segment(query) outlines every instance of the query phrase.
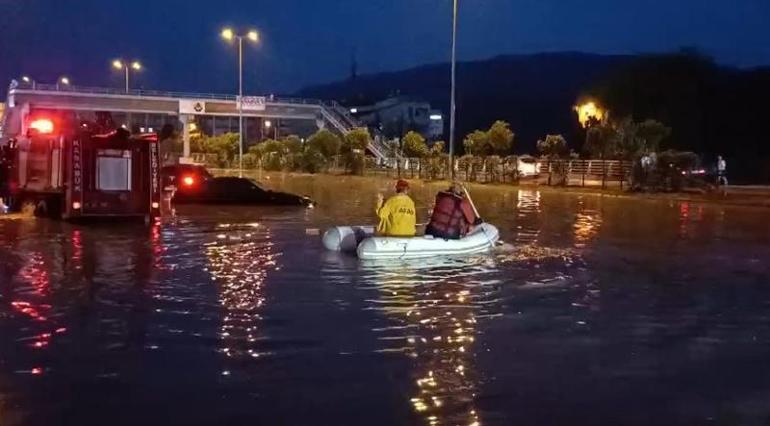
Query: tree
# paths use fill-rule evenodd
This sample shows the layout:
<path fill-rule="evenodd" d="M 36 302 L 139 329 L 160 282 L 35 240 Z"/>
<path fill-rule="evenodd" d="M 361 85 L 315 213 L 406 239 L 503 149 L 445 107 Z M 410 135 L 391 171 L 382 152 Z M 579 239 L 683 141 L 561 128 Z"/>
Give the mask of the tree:
<path fill-rule="evenodd" d="M 428 148 L 424 137 L 418 133 L 413 131 L 409 131 L 403 138 L 403 150 L 404 154 L 408 157 L 424 157 L 428 155 Z"/>
<path fill-rule="evenodd" d="M 660 147 L 661 142 L 670 135 L 670 129 L 665 126 L 661 123 L 654 120 L 647 120 L 640 123 L 634 122 L 632 118 L 628 117 L 616 124 L 617 140 L 617 154 L 624 160 L 631 161 L 633 165 L 631 172 L 631 181 L 632 187 L 639 187 L 645 184 L 647 176 L 639 160 L 645 155 L 653 152 L 657 152 Z M 622 170 L 624 177 L 626 171 Z"/>
<path fill-rule="evenodd" d="M 303 145 L 300 138 L 296 135 L 289 135 L 282 140 L 282 142 L 284 153 L 291 154 L 301 153 L 303 150 Z"/>
<path fill-rule="evenodd" d="M 480 130 L 476 130 L 467 135 L 463 143 L 465 148 L 465 153 L 472 155 L 481 156 L 489 154 L 489 137 L 488 133 Z"/>
<path fill-rule="evenodd" d="M 272 139 L 268 139 L 254 147 L 260 152 L 259 158 L 261 159 L 262 165 L 265 170 L 274 171 L 282 170 L 283 166 L 284 148 L 282 142 Z"/>
<path fill-rule="evenodd" d="M 555 175 L 561 184 L 567 184 L 567 172 L 566 165 L 561 159 L 569 154 L 565 138 L 561 135 L 547 135 L 546 138 L 537 142 L 537 148 L 542 154 L 548 158 L 550 171 L 548 179 L 549 186 L 552 180 L 551 175 Z"/>
<path fill-rule="evenodd" d="M 344 152 L 348 152 L 356 150 L 365 150 L 371 141 L 371 137 L 367 128 L 355 128 L 345 134 L 342 147 Z"/>
<path fill-rule="evenodd" d="M 565 138 L 561 135 L 547 135 L 546 138 L 537 142 L 537 148 L 540 153 L 550 159 L 558 159 L 563 157 L 568 154 L 567 144 Z"/>
<path fill-rule="evenodd" d="M 637 134 L 645 142 L 645 148 L 647 152 L 656 152 L 661 148 L 661 144 L 671 135 L 671 129 L 660 122 L 650 119 L 649 119 L 642 122 L 637 125 Z"/>
<path fill-rule="evenodd" d="M 489 152 L 499 155 L 506 155 L 510 153 L 515 135 L 510 129 L 510 124 L 504 121 L 498 120 L 490 127 L 487 133 L 487 141 L 489 145 Z"/>
<path fill-rule="evenodd" d="M 327 159 L 330 159 L 339 154 L 342 142 L 336 134 L 327 129 L 321 129 L 311 136 L 308 140 L 306 149 L 313 149 L 322 155 Z"/>
<path fill-rule="evenodd" d="M 342 147 L 343 159 L 347 172 L 354 174 L 362 174 L 365 167 L 365 151 L 371 140 L 368 129 L 364 128 L 356 128 L 345 134 Z"/>
<path fill-rule="evenodd" d="M 216 154 L 218 166 L 223 167 L 229 166 L 235 157 L 238 151 L 239 137 L 238 133 L 227 133 L 214 137 L 204 136 L 195 141 L 196 152 L 211 154 Z"/>
<path fill-rule="evenodd" d="M 306 172 L 311 173 L 317 173 L 323 170 L 328 163 L 328 158 L 314 146 L 308 146 L 302 155 L 301 162 L 302 169 Z"/>
<path fill-rule="evenodd" d="M 618 134 L 614 126 L 609 123 L 605 123 L 591 127 L 587 130 L 586 141 L 584 149 L 588 155 L 594 158 L 604 159 L 611 158 L 616 155 L 618 144 Z"/>
<path fill-rule="evenodd" d="M 592 157 L 604 160 L 615 158 L 621 150 L 621 133 L 616 126 L 609 122 L 606 122 L 588 129 L 586 137 L 586 142 L 584 146 L 584 150 L 589 153 Z M 603 163 L 602 180 L 602 188 L 606 186 L 607 168 L 606 163 Z"/>
<path fill-rule="evenodd" d="M 445 153 L 445 145 L 446 145 L 444 141 L 437 141 L 433 143 L 433 144 L 430 148 L 430 154 L 433 156 L 437 156 Z"/>

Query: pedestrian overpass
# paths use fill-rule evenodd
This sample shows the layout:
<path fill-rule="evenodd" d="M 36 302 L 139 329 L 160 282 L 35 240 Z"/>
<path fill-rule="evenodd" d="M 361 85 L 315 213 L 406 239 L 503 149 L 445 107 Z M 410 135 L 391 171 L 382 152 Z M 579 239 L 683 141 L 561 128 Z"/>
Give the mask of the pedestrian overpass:
<path fill-rule="evenodd" d="M 181 131 L 184 147 L 184 157 L 190 157 L 190 139 L 191 125 L 196 117 L 208 117 L 232 120 L 240 115 L 237 97 L 233 95 L 155 91 L 137 89 L 128 91 L 106 88 L 21 83 L 14 81 L 9 88 L 5 111 L 0 118 L 0 138 L 6 139 L 22 132 L 24 119 L 31 110 L 48 109 L 99 112 L 107 112 L 124 117 L 128 124 L 137 117 L 161 124 L 174 123 Z M 363 126 L 349 114 L 348 110 L 337 103 L 311 99 L 269 96 L 271 97 L 248 97 L 253 101 L 248 106 L 244 96 L 243 118 L 255 117 L 264 119 L 309 121 L 319 128 L 328 128 L 342 135 L 355 128 Z M 378 135 L 374 135 L 368 149 L 379 160 L 387 157 L 386 142 Z"/>

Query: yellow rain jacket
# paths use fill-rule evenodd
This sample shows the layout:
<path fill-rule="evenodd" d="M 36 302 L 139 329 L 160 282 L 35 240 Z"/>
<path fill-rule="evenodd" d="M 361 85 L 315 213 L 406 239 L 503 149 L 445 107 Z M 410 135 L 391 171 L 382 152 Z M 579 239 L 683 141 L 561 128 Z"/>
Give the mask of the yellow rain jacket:
<path fill-rule="evenodd" d="M 416 211 L 414 202 L 407 194 L 396 194 L 383 203 L 378 203 L 376 210 L 379 219 L 379 223 L 377 227 L 377 235 L 385 236 L 404 237 L 413 237 L 416 233 Z"/>

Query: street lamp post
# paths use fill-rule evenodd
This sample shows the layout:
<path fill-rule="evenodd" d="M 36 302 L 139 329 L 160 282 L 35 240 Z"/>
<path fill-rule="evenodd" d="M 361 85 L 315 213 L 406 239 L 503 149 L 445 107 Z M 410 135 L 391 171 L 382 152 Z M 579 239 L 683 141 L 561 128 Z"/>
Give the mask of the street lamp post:
<path fill-rule="evenodd" d="M 222 38 L 228 41 L 237 40 L 238 42 L 239 68 L 239 92 L 237 101 L 239 118 L 239 176 L 243 177 L 243 108 L 242 104 L 243 92 L 243 39 L 246 38 L 251 41 L 256 43 L 259 39 L 258 33 L 254 30 L 249 31 L 246 35 L 238 35 L 230 28 L 224 28 L 221 33 Z"/>
<path fill-rule="evenodd" d="M 114 68 L 125 72 L 125 90 L 127 94 L 129 91 L 129 68 L 139 72 L 142 68 L 141 62 L 137 61 L 129 62 L 121 59 L 117 59 L 112 62 Z"/>
<path fill-rule="evenodd" d="M 28 76 L 27 75 L 23 75 L 22 77 L 21 75 L 21 80 L 26 84 L 31 84 L 33 91 L 36 87 L 36 81 L 32 79 Z"/>
<path fill-rule="evenodd" d="M 64 75 L 57 80 L 56 86 L 57 90 L 60 90 L 60 86 L 69 86 L 71 83 L 70 79 Z"/>
<path fill-rule="evenodd" d="M 450 176 L 453 181 L 455 176 L 454 163 L 454 149 L 456 110 L 455 100 L 456 90 L 456 47 L 457 29 L 458 7 L 458 0 L 453 0 L 453 13 L 452 32 L 451 55 L 451 81 L 450 110 L 450 124 L 449 147 L 449 158 Z"/>

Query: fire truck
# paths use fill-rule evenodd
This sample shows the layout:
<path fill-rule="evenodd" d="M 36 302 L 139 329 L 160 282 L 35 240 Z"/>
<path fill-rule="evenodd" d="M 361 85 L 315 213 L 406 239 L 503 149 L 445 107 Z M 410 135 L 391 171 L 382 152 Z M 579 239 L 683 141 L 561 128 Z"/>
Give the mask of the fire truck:
<path fill-rule="evenodd" d="M 70 111 L 36 110 L 25 116 L 21 134 L 9 142 L 15 145 L 15 158 L 10 173 L 10 190 L 15 210 L 27 205 L 33 205 L 36 214 L 57 217 L 69 220 L 103 217 L 128 217 L 142 218 L 147 221 L 160 215 L 161 192 L 159 142 L 156 134 L 132 135 L 126 130 L 105 124 L 105 120 L 97 121 L 81 121 Z"/>

